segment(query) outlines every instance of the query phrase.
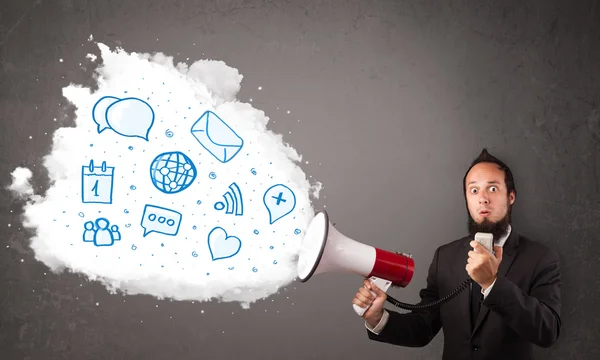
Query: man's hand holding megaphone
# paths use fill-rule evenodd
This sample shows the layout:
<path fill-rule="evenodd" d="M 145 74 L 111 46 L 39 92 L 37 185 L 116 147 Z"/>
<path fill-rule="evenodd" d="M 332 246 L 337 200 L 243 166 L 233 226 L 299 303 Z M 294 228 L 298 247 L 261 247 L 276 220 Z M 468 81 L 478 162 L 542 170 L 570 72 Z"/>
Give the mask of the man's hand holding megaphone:
<path fill-rule="evenodd" d="M 363 283 L 363 287 L 360 287 L 353 300 L 352 303 L 362 308 L 370 306 L 364 313 L 362 316 L 370 326 L 375 327 L 380 321 L 383 315 L 383 307 L 387 297 L 387 294 L 368 279 L 364 279 Z M 376 294 L 374 295 L 370 292 L 372 291 Z"/>

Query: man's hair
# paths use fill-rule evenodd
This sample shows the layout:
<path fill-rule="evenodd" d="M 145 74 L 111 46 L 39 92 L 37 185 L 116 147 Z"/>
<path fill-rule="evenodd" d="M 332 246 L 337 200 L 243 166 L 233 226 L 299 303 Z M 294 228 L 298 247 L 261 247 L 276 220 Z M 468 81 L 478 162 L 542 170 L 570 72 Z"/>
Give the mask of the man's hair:
<path fill-rule="evenodd" d="M 472 168 L 476 165 L 483 162 L 488 163 L 493 163 L 497 165 L 500 169 L 504 171 L 505 177 L 505 184 L 507 188 L 507 194 L 514 192 L 516 198 L 516 193 L 517 193 L 514 180 L 513 175 L 509 167 L 503 162 L 497 158 L 491 155 L 487 150 L 487 148 L 483 148 L 483 149 L 476 159 L 472 162 L 470 166 L 467 170 L 464 176 L 462 184 L 463 192 L 466 198 L 466 185 L 465 183 L 467 175 Z"/>

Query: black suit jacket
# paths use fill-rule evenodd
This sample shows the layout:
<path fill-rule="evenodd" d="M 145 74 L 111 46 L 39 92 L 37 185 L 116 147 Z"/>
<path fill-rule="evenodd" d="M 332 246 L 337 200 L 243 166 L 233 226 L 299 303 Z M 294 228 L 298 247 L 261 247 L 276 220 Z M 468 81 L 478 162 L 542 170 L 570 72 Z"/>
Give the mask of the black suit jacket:
<path fill-rule="evenodd" d="M 503 258 L 500 264 L 495 284 L 482 304 L 479 315 L 473 329 L 470 320 L 470 287 L 445 304 L 427 311 L 403 313 L 388 310 L 390 316 L 384 329 L 377 335 L 367 330 L 370 339 L 401 346 L 420 347 L 427 345 L 443 328 L 444 342 L 442 360 L 481 359 L 491 360 L 496 359 L 533 359 L 533 346 L 549 347 L 557 340 L 561 326 L 560 312 L 561 308 L 561 279 L 558 254 L 544 245 L 518 234 L 513 227 L 511 234 L 503 246 Z M 420 291 L 421 303 L 430 303 L 450 293 L 469 277 L 465 268 L 468 256 L 470 237 L 465 237 L 439 247 L 436 251 L 428 272 L 426 288 Z"/>

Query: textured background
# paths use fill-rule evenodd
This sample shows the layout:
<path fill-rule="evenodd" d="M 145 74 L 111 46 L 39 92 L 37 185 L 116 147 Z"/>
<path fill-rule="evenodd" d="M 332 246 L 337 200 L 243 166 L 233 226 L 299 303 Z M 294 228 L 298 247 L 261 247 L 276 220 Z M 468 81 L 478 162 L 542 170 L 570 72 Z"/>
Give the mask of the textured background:
<path fill-rule="evenodd" d="M 393 289 L 393 296 L 405 302 L 416 302 L 435 248 L 466 233 L 466 216 L 460 183 L 465 170 L 484 145 L 510 165 L 515 173 L 518 192 L 514 226 L 520 231 L 557 249 L 561 254 L 564 281 L 563 332 L 556 346 L 538 351 L 541 359 L 600 359 L 600 315 L 597 308 L 600 237 L 600 88 L 600 5 L 595 1 L 325 1 L 45 0 L 1 0 L 0 9 L 0 227 L 0 353 L 2 359 L 362 359 L 428 359 L 440 357 L 443 339 L 441 333 L 425 348 L 401 348 L 368 341 L 362 321 L 352 310 L 351 300 L 362 280 L 352 275 L 325 274 L 305 284 L 297 283 L 243 311 L 237 304 L 159 301 L 148 296 L 123 297 L 108 294 L 101 285 L 85 281 L 76 274 L 50 274 L 45 266 L 35 260 L 20 221 L 21 203 L 4 190 L 16 165 L 32 168 L 37 191 L 47 189 L 47 176 L 41 162 L 50 149 L 52 131 L 73 121 L 60 89 L 71 82 L 91 85 L 92 68 L 82 69 L 86 53 L 100 53 L 86 38 L 138 52 L 163 52 L 179 61 L 207 58 L 224 61 L 244 75 L 239 100 L 250 100 L 271 118 L 269 125 L 304 156 L 302 168 L 325 186 L 315 208 L 326 207 L 340 232 L 369 245 L 413 253 L 417 266 L 414 281 L 405 289 Z"/>

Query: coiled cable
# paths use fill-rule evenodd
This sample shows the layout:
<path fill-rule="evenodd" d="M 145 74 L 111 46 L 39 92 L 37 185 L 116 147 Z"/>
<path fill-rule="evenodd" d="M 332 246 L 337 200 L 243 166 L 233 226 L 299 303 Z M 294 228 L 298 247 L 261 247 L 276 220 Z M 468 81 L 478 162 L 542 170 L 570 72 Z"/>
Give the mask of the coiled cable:
<path fill-rule="evenodd" d="M 425 304 L 408 304 L 400 301 L 388 295 L 387 296 L 386 300 L 395 306 L 403 309 L 416 311 L 421 310 L 429 309 L 433 307 L 439 306 L 447 302 L 455 297 L 467 288 L 472 281 L 472 279 L 468 278 L 460 285 L 454 290 L 450 293 L 442 298 L 433 302 Z"/>

